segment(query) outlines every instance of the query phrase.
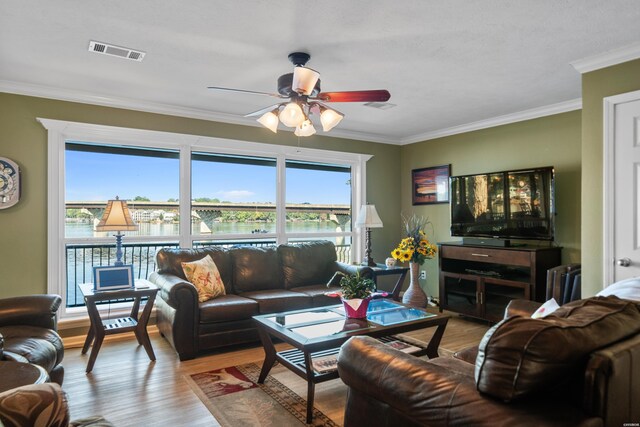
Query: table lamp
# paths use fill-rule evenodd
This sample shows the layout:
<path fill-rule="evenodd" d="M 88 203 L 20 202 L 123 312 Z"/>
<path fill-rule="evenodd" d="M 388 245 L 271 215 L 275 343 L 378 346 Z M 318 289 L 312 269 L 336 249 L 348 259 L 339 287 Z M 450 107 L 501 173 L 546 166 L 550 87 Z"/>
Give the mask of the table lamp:
<path fill-rule="evenodd" d="M 368 205 L 362 205 L 355 224 L 356 227 L 364 227 L 366 230 L 366 240 L 365 247 L 366 245 L 365 257 L 362 264 L 370 266 L 376 266 L 376 264 L 371 256 L 371 228 L 382 228 L 383 224 L 376 210 L 375 205 L 366 204 Z"/>
<path fill-rule="evenodd" d="M 96 227 L 96 231 L 116 231 L 116 256 L 115 266 L 123 266 L 122 257 L 122 231 L 133 231 L 138 230 L 138 225 L 135 224 L 131 217 L 127 204 L 125 200 L 121 200 L 116 196 L 116 200 L 109 200 L 102 218 Z"/>

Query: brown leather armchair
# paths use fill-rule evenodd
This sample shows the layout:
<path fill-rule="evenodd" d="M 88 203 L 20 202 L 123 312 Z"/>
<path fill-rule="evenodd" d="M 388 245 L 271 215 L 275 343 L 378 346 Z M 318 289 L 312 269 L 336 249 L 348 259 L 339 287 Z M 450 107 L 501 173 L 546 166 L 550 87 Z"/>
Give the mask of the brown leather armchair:
<path fill-rule="evenodd" d="M 36 364 L 44 368 L 49 374 L 51 381 L 62 384 L 64 377 L 64 369 L 61 364 L 64 356 L 64 348 L 62 340 L 57 333 L 57 324 L 56 313 L 62 301 L 61 297 L 57 295 L 31 295 L 10 298 L 0 299 L 0 334 L 3 338 L 3 353 L 1 357 L 5 359 Z"/>
<path fill-rule="evenodd" d="M 505 318 L 485 335 L 478 349 L 463 351 L 458 358 L 420 359 L 393 349 L 369 337 L 354 337 L 342 346 L 338 360 L 338 369 L 341 378 L 349 388 L 344 422 L 345 426 L 585 426 L 619 426 L 640 421 L 640 390 L 638 374 L 640 370 L 640 309 L 628 300 L 624 308 L 610 297 L 598 300 L 610 305 L 615 313 L 611 316 L 607 308 L 589 306 L 591 299 L 572 302 L 562 307 L 558 317 L 547 321 L 527 318 L 538 306 L 530 301 L 512 301 L 507 308 Z M 546 355 L 534 341 L 548 334 Z M 576 353 L 590 346 L 599 347 L 583 355 Z M 571 335 L 566 339 L 559 338 L 564 334 Z"/>

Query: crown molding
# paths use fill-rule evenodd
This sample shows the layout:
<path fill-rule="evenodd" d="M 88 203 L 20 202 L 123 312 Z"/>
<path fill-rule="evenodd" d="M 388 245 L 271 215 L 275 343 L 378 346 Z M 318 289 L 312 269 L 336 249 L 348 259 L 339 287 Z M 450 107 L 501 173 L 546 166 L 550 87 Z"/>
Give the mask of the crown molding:
<path fill-rule="evenodd" d="M 400 145 L 405 145 L 434 139 L 473 131 L 514 123 L 581 109 L 582 107 L 582 98 L 572 100 L 558 103 L 532 109 L 509 114 L 475 122 L 420 134 L 401 139 Z"/>
<path fill-rule="evenodd" d="M 0 80 L 0 91 L 14 94 L 74 102 L 118 108 L 189 118 L 263 128 L 255 119 L 236 115 L 174 105 L 136 100 L 125 98 L 96 95 L 86 92 L 5 80 Z M 397 145 L 399 144 L 398 140 L 376 134 L 337 129 L 333 129 L 330 134 L 320 131 L 315 135 L 330 137 L 335 137 Z M 280 129 L 279 132 L 294 132 Z"/>
<path fill-rule="evenodd" d="M 0 92 L 96 105 L 190 118 L 261 128 L 262 126 L 253 119 L 230 114 L 173 105 L 91 94 L 85 92 L 4 80 L 0 80 Z M 580 98 L 572 100 L 496 117 L 480 121 L 410 136 L 405 138 L 397 139 L 370 133 L 358 132 L 341 129 L 332 129 L 329 135 L 320 131 L 316 135 L 321 136 L 342 138 L 394 145 L 404 145 L 507 124 L 575 110 L 582 109 L 582 100 Z M 293 133 L 284 129 L 279 131 Z"/>
<path fill-rule="evenodd" d="M 640 58 L 640 43 L 636 43 L 622 48 L 612 50 L 601 54 L 588 57 L 574 61 L 570 63 L 573 67 L 575 69 L 582 74 L 604 68 L 626 62 Z"/>

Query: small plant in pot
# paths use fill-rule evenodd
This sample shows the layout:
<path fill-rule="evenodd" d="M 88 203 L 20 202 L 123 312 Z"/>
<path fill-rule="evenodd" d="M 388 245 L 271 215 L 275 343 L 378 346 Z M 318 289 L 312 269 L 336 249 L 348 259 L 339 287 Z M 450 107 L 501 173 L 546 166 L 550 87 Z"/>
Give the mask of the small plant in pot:
<path fill-rule="evenodd" d="M 336 273 L 335 279 L 340 276 L 339 284 L 340 288 L 340 293 L 345 309 L 346 316 L 349 318 L 365 318 L 368 306 L 376 287 L 375 282 L 368 278 L 364 278 L 357 272 L 352 275 L 347 275 L 343 273 Z M 335 281 L 332 279 L 329 284 Z"/>

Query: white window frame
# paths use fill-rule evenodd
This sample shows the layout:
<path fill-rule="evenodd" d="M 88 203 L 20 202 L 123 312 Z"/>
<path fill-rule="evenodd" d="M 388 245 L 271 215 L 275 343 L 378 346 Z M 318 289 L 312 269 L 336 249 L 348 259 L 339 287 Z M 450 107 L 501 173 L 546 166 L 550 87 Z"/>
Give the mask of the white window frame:
<path fill-rule="evenodd" d="M 277 145 L 185 134 L 82 123 L 40 118 L 37 119 L 48 132 L 48 227 L 47 258 L 48 262 L 47 283 L 48 292 L 61 295 L 64 302 L 59 311 L 62 319 L 86 319 L 86 308 L 66 308 L 66 279 L 65 244 L 101 240 L 94 238 L 65 239 L 64 221 L 65 215 L 65 144 L 70 141 L 176 150 L 180 153 L 179 200 L 191 200 L 191 152 L 271 157 L 277 159 L 276 233 L 268 233 L 260 236 L 276 238 L 277 243 L 284 243 L 291 238 L 348 236 L 352 238 L 353 260 L 361 259 L 364 252 L 364 235 L 361 229 L 352 227 L 352 231 L 331 233 L 286 233 L 285 218 L 286 160 L 294 160 L 347 165 L 351 167 L 351 191 L 352 217 L 357 214 L 360 206 L 366 203 L 366 163 L 373 155 Z M 137 236 L 131 239 L 136 242 L 152 241 L 157 242 L 178 240 L 181 247 L 192 247 L 194 241 L 210 240 L 212 236 L 192 234 L 190 221 L 180 221 L 179 236 Z M 179 212 L 181 218 L 191 218 L 191 203 L 180 203 Z M 247 238 L 246 235 L 224 234 L 223 239 Z M 104 238 L 105 242 L 112 242 L 113 238 Z"/>

